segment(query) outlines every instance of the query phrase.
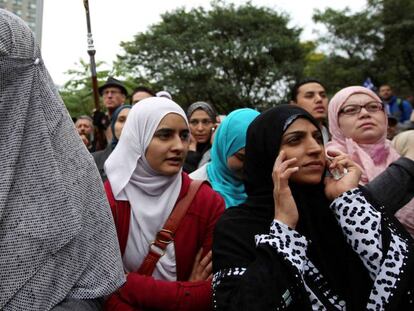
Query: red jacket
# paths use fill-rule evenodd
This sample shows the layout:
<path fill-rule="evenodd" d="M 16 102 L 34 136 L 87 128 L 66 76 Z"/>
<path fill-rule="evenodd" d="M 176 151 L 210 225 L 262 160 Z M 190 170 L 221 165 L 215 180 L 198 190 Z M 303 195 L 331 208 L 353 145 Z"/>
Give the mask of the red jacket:
<path fill-rule="evenodd" d="M 111 295 L 106 304 L 107 310 L 182 310 L 212 310 L 212 296 L 211 281 L 188 282 L 197 252 L 203 247 L 203 256 L 212 248 L 212 237 L 215 224 L 225 209 L 225 204 L 222 198 L 206 184 L 203 184 L 198 191 L 176 231 L 174 242 L 176 259 L 177 281 L 168 281 L 156 280 L 152 277 L 141 275 L 137 273 L 128 273 L 127 281 L 115 294 Z M 130 207 L 128 201 L 115 201 L 110 184 L 107 180 L 104 185 L 111 208 L 116 226 L 121 252 L 123 256 L 128 238 L 130 215 Z M 182 174 L 183 181 L 179 196 L 177 201 L 181 199 L 188 191 L 191 180 L 186 173 Z"/>

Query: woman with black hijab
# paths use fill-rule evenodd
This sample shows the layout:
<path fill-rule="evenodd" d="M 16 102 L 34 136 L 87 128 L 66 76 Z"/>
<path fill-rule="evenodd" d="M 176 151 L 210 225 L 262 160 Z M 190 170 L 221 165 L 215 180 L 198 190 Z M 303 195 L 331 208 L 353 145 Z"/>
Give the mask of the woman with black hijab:
<path fill-rule="evenodd" d="M 329 153 L 334 158 L 328 167 L 337 178 L 328 177 L 323 180 L 326 162 L 321 132 L 316 121 L 304 110 L 296 106 L 284 105 L 265 111 L 252 122 L 247 133 L 245 168 L 245 186 L 248 197 L 245 203 L 227 210 L 216 226 L 213 244 L 213 304 L 216 310 L 413 310 L 413 269 L 414 262 L 412 240 L 395 219 L 380 208 L 369 203 L 369 187 L 357 187 L 361 171 L 346 155 Z"/>

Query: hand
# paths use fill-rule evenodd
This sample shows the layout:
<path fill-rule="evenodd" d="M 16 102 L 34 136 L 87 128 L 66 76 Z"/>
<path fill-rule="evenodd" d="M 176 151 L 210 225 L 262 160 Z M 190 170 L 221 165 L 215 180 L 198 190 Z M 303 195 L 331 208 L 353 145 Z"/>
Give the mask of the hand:
<path fill-rule="evenodd" d="M 286 155 L 284 151 L 281 151 L 275 161 L 273 169 L 272 176 L 274 187 L 273 194 L 275 205 L 275 219 L 280 221 L 286 224 L 291 228 L 295 228 L 299 217 L 297 207 L 293 197 L 288 183 L 290 176 L 294 173 L 298 171 L 299 167 L 290 167 L 297 161 L 296 157 L 285 161 Z"/>
<path fill-rule="evenodd" d="M 343 193 L 349 190 L 357 187 L 362 173 L 362 169 L 353 161 L 352 161 L 348 155 L 337 151 L 328 151 L 329 156 L 333 157 L 332 161 L 327 168 L 331 171 L 336 170 L 343 173 L 345 168 L 348 172 L 344 174 L 342 178 L 336 180 L 332 177 L 325 177 L 325 193 L 328 199 L 332 200 L 334 199 Z"/>
<path fill-rule="evenodd" d="M 190 137 L 189 150 L 192 151 L 196 151 L 197 146 L 197 142 L 192 134 L 190 132 Z"/>
<path fill-rule="evenodd" d="M 192 282 L 208 280 L 212 280 L 212 253 L 211 249 L 203 259 L 201 259 L 201 254 L 202 256 L 203 249 L 201 248 L 197 254 L 194 263 L 191 275 L 190 276 L 189 281 Z"/>

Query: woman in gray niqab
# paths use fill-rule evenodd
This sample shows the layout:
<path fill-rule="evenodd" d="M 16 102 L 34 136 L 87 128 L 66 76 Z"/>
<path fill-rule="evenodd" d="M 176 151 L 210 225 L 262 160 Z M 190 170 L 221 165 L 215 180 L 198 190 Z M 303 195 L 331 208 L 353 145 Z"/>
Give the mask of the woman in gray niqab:
<path fill-rule="evenodd" d="M 83 303 L 87 304 L 89 310 L 104 296 L 116 290 L 124 281 L 121 258 L 112 218 L 99 175 L 91 156 L 83 145 L 44 65 L 32 33 L 22 20 L 4 10 L 0 10 L 0 200 L 0 310 L 58 310 L 74 302 L 77 306 L 69 309 L 83 310 Z"/>

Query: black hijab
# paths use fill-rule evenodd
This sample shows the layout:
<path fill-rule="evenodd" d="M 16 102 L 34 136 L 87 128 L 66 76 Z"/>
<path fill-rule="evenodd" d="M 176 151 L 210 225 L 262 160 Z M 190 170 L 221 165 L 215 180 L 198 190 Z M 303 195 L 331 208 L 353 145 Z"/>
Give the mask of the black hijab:
<path fill-rule="evenodd" d="M 345 240 L 338 224 L 329 208 L 330 203 L 324 193 L 323 179 L 319 185 L 301 185 L 290 183 L 290 187 L 299 212 L 299 218 L 296 230 L 307 238 L 311 242 L 308 248 L 308 256 L 326 279 L 331 289 L 347 302 L 348 310 L 363 310 L 372 287 L 372 281 L 362 262 Z M 292 123 L 299 118 L 307 119 L 319 129 L 317 121 L 306 111 L 295 105 L 281 105 L 264 112 L 255 119 L 248 128 L 245 151 L 246 153 L 244 165 L 245 175 L 245 186 L 248 197 L 243 207 L 252 211 L 251 215 L 260 218 L 267 218 L 269 222 L 274 218 L 273 181 L 271 175 L 274 163 L 280 149 L 283 134 Z"/>

